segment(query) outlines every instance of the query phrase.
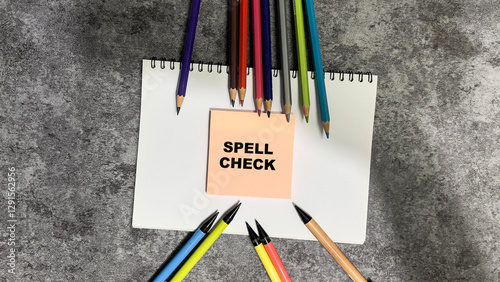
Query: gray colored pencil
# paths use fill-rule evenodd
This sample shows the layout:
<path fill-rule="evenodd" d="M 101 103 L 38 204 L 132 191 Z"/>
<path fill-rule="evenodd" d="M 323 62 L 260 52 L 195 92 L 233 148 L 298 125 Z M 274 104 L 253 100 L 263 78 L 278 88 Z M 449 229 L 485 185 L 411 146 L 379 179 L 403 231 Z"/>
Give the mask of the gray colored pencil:
<path fill-rule="evenodd" d="M 281 57 L 281 87 L 284 98 L 284 104 L 283 108 L 288 122 L 290 121 L 290 117 L 292 101 L 291 95 L 290 76 L 290 71 L 288 61 L 288 51 L 287 36 L 286 13 L 285 4 L 284 0 L 278 0 L 279 4 L 279 13 L 280 35 Z"/>

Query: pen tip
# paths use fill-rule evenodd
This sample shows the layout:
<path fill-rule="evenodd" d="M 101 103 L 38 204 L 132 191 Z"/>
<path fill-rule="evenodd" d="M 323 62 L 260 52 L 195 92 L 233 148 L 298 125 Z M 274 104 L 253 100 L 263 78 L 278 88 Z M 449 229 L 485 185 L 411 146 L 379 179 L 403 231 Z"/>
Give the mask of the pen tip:
<path fill-rule="evenodd" d="M 209 233 L 208 232 L 215 221 L 219 213 L 220 212 L 216 211 L 203 223 L 202 222 L 202 226 L 200 228 L 201 231 L 205 233 Z"/>
<path fill-rule="evenodd" d="M 260 242 L 259 241 L 258 235 L 255 232 L 247 222 L 246 223 L 245 221 L 246 225 L 249 235 L 250 239 L 253 245 L 254 246 L 258 246 Z"/>
<path fill-rule="evenodd" d="M 310 116 L 305 116 L 306 122 L 307 123 L 308 123 L 309 117 Z"/>
<path fill-rule="evenodd" d="M 234 107 L 235 103 L 235 100 L 231 100 L 232 107 Z"/>
<path fill-rule="evenodd" d="M 269 111 L 267 111 L 268 118 L 270 118 L 270 116 L 271 112 Z"/>
<path fill-rule="evenodd" d="M 288 114 L 290 113 L 286 114 L 286 118 L 288 123 L 290 122 L 290 114 Z"/>
<path fill-rule="evenodd" d="M 271 242 L 270 238 L 263 228 L 259 223 L 257 220 L 255 220 L 259 235 L 259 236 L 261 240 L 264 244 L 267 244 Z"/>
<path fill-rule="evenodd" d="M 258 110 L 258 115 L 260 118 L 261 112 L 261 110 Z"/>
<path fill-rule="evenodd" d="M 234 217 L 241 205 L 241 202 L 238 203 L 238 204 L 229 211 L 227 213 L 223 218 L 223 221 L 227 224 L 228 224 L 232 221 Z"/>
<path fill-rule="evenodd" d="M 177 107 L 177 115 L 179 115 L 180 109 L 180 107 Z"/>
<path fill-rule="evenodd" d="M 293 204 L 299 216 L 305 225 L 306 224 L 312 219 L 312 217 L 299 207 L 294 203 Z"/>

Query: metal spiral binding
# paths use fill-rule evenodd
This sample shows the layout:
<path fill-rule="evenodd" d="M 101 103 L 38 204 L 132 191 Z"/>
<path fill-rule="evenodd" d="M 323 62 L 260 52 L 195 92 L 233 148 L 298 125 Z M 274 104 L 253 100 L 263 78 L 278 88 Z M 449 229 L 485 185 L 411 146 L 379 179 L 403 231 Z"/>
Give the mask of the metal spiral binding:
<path fill-rule="evenodd" d="M 371 72 L 367 72 L 365 73 L 361 72 L 345 71 L 339 70 L 341 71 L 324 71 L 324 78 L 328 72 L 330 80 L 334 80 L 337 73 L 339 81 L 344 81 L 346 78 L 346 72 L 347 74 L 347 79 L 349 82 L 353 82 L 356 75 L 358 76 L 357 81 L 362 82 L 364 81 L 364 77 L 366 74 L 368 83 L 373 83 L 373 76 Z M 151 68 L 155 69 L 156 65 L 156 61 L 159 61 L 160 69 L 165 69 L 167 61 L 169 62 L 169 68 L 174 71 L 175 67 L 175 60 L 167 60 L 165 58 L 159 58 L 153 57 L 151 60 Z M 206 68 L 209 73 L 213 72 L 214 63 L 210 61 L 206 63 L 202 62 L 191 62 L 190 71 L 194 71 L 194 64 L 197 64 L 197 68 L 198 72 L 204 72 L 204 64 L 208 68 Z M 220 74 L 223 70 L 223 64 L 219 62 L 220 63 L 215 63 L 216 72 Z M 292 70 L 291 78 L 297 79 L 298 74 L 298 70 Z M 273 77 L 278 77 L 279 70 L 275 69 L 274 68 L 272 73 Z M 315 80 L 315 72 L 311 72 L 310 78 Z M 226 66 L 226 73 L 229 73 L 229 68 L 230 67 Z M 247 67 L 247 75 L 251 74 L 250 73 L 249 69 L 251 68 Z"/>
<path fill-rule="evenodd" d="M 346 72 L 341 70 L 339 71 L 324 71 L 324 76 L 326 79 L 326 73 L 329 73 L 329 79 L 331 80 L 335 80 L 335 76 L 336 72 L 338 74 L 338 78 L 340 81 L 344 81 Z M 355 72 L 358 76 L 358 82 L 363 82 L 364 80 L 364 75 L 367 75 L 367 81 L 370 83 L 374 82 L 373 81 L 373 76 L 371 72 L 365 72 L 367 73 L 359 72 Z M 355 73 L 352 71 L 347 71 L 347 78 L 349 82 L 353 82 L 354 81 Z M 311 79 L 315 79 L 315 72 L 311 72 L 311 76 L 310 74 Z M 293 77 L 294 73 L 292 73 L 292 77 Z"/>
<path fill-rule="evenodd" d="M 158 58 L 154 57 L 151 60 L 151 68 L 153 68 L 153 70 L 156 66 L 156 62 L 157 60 L 160 61 L 160 67 L 161 69 L 165 69 L 167 60 L 165 59 L 167 58 L 162 58 L 156 59 Z M 173 71 L 173 66 L 171 61 L 170 63 L 170 67 Z"/>

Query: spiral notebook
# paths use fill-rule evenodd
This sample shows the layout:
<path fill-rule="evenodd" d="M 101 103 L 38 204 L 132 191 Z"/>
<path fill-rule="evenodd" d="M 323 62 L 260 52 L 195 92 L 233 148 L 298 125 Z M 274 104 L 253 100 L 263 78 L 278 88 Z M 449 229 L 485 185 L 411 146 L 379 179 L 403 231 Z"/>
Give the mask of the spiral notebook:
<path fill-rule="evenodd" d="M 298 91 L 298 80 L 292 71 L 292 112 L 296 117 L 293 158 L 291 199 L 281 199 L 208 195 L 206 191 L 207 163 L 209 132 L 209 114 L 212 109 L 255 111 L 253 92 L 253 69 L 249 69 L 247 79 L 247 93 L 244 106 L 231 107 L 228 91 L 227 66 L 193 63 L 189 78 L 186 97 L 180 114 L 176 115 L 175 98 L 180 66 L 178 62 L 143 60 L 140 126 L 132 226 L 142 228 L 193 231 L 203 219 L 216 210 L 223 212 L 240 200 L 242 204 L 234 220 L 224 233 L 248 235 L 244 221 L 253 222 L 255 218 L 262 224 L 271 237 L 315 240 L 313 236 L 300 220 L 292 204 L 295 203 L 310 213 L 335 242 L 361 244 L 365 241 L 367 218 L 371 149 L 377 85 L 377 76 L 354 73 L 325 73 L 325 79 L 331 118 L 330 139 L 326 139 L 321 123 L 319 110 L 315 92 L 313 74 L 309 72 L 309 83 L 311 110 L 308 124 L 303 118 Z M 282 114 L 282 109 L 279 72 L 274 70 L 273 83 L 274 100 L 271 114 Z"/>

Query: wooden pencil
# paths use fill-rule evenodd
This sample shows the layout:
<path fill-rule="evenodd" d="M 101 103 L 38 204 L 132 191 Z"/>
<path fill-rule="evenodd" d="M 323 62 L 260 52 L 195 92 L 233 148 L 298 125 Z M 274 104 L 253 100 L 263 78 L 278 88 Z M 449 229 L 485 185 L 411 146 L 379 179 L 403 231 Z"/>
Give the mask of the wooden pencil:
<path fill-rule="evenodd" d="M 261 5 L 261 13 L 262 35 L 262 53 L 263 75 L 264 97 L 265 110 L 269 118 L 271 111 L 273 98 L 272 81 L 272 69 L 271 46 L 271 39 L 270 16 L 270 4 L 269 0 L 262 0 Z"/>
<path fill-rule="evenodd" d="M 238 47 L 239 43 L 238 38 L 238 32 L 239 28 L 238 23 L 238 15 L 239 9 L 238 5 L 238 0 L 231 0 L 230 5 L 230 16 L 231 20 L 230 33 L 230 60 L 229 73 L 230 71 L 229 80 L 229 90 L 231 103 L 234 108 L 235 101 L 237 92 L 238 82 Z"/>
<path fill-rule="evenodd" d="M 200 8 L 201 0 L 193 0 L 189 22 L 188 29 L 188 33 L 186 39 L 184 54 L 181 69 L 176 98 L 177 116 L 179 113 L 185 97 L 189 73 L 190 66 L 192 55 L 199 12 Z"/>
<path fill-rule="evenodd" d="M 329 138 L 330 119 L 329 110 L 325 85 L 324 78 L 324 73 L 322 63 L 319 41 L 314 5 L 312 0 L 305 0 L 305 7 L 307 19 L 309 30 L 310 40 L 313 57 L 314 66 L 315 72 L 315 80 L 316 90 L 320 107 L 321 113 L 321 118 L 324 130 L 327 138 Z"/>
<path fill-rule="evenodd" d="M 253 37 L 254 69 L 254 83 L 255 101 L 257 112 L 260 117 L 262 107 L 263 99 L 263 78 L 262 55 L 261 15 L 260 0 L 252 0 L 252 15 Z"/>
<path fill-rule="evenodd" d="M 239 34 L 239 64 L 238 87 L 238 92 L 241 106 L 243 106 L 244 101 L 246 92 L 247 72 L 247 47 L 248 25 L 248 0 L 240 0 Z"/>
<path fill-rule="evenodd" d="M 308 122 L 310 109 L 309 84 L 308 86 L 307 56 L 306 52 L 304 22 L 303 15 L 302 0 L 294 0 L 294 5 L 295 27 L 298 67 L 299 91 L 301 95 L 302 101 L 303 113 L 307 123 Z"/>
<path fill-rule="evenodd" d="M 279 22 L 280 30 L 281 64 L 281 81 L 283 102 L 283 109 L 286 116 L 287 122 L 289 122 L 290 118 L 292 102 L 291 93 L 290 70 L 288 62 L 288 55 L 289 57 L 288 48 L 288 44 L 286 19 L 286 15 L 285 0 L 278 0 L 279 8 Z"/>

